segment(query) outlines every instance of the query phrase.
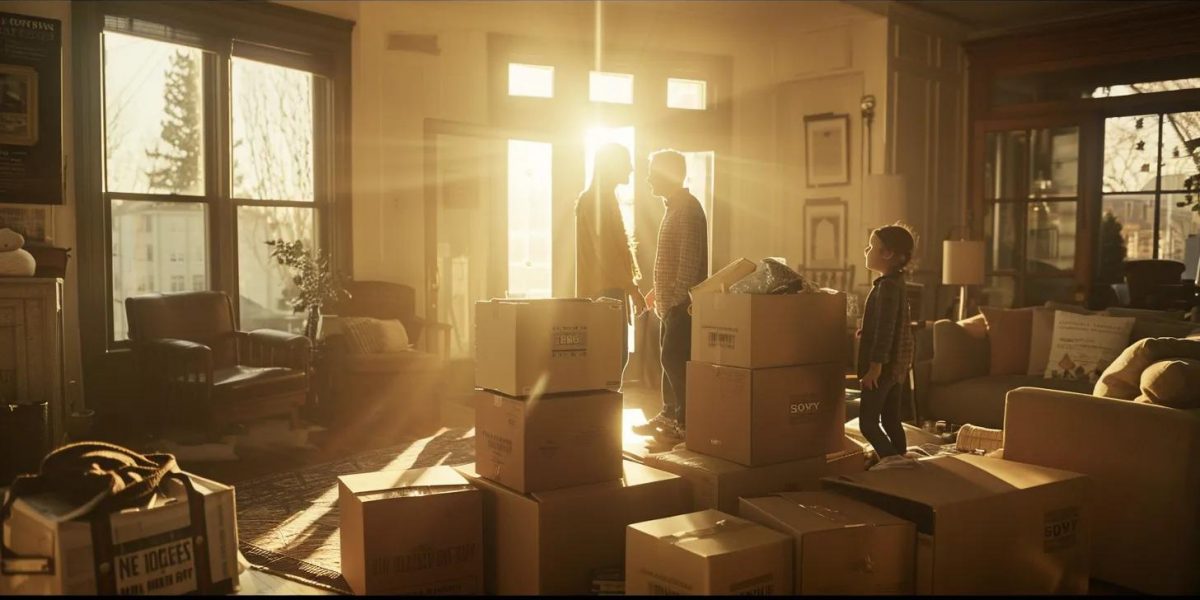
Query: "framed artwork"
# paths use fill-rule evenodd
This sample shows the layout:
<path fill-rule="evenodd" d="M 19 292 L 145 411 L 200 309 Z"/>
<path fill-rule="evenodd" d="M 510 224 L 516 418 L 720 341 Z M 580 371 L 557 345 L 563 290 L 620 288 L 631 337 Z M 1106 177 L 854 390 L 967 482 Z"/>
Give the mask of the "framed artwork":
<path fill-rule="evenodd" d="M 27 146 L 35 145 L 38 140 L 38 103 L 37 99 L 38 81 L 37 73 L 32 67 L 4 64 L 0 64 L 0 144 Z"/>
<path fill-rule="evenodd" d="M 847 203 L 839 198 L 819 198 L 806 200 L 803 210 L 804 236 L 804 251 L 803 264 L 808 268 L 842 268 L 846 265 L 847 249 Z"/>
<path fill-rule="evenodd" d="M 808 187 L 849 184 L 849 115 L 822 114 L 805 117 L 806 178 Z"/>

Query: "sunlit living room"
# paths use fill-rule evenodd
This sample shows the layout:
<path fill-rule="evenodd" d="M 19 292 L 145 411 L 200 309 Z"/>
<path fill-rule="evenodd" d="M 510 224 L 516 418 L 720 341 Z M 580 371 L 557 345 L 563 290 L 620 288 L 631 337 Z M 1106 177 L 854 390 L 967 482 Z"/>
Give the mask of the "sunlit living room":
<path fill-rule="evenodd" d="M 1197 4 L 1177 0 L 0 0 L 0 595 L 263 595 L 1200 595 L 1200 42 Z"/>

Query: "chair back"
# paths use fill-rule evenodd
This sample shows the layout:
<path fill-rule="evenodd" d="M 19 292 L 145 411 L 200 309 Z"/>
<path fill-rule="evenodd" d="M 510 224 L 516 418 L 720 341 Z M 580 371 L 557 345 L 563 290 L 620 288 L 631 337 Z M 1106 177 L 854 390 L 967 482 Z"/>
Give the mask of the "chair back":
<path fill-rule="evenodd" d="M 402 284 L 379 281 L 353 281 L 346 284 L 347 291 L 351 294 L 350 298 L 324 307 L 324 313 L 341 317 L 366 317 L 384 320 L 398 320 L 404 325 L 411 343 L 418 341 L 424 321 L 415 315 L 415 293 L 412 287 Z"/>
<path fill-rule="evenodd" d="M 1132 260 L 1124 262 L 1124 272 L 1129 294 L 1129 306 L 1140 308 L 1159 308 L 1162 300 L 1160 287 L 1166 285 L 1177 285 L 1181 283 L 1181 276 L 1186 267 L 1182 262 L 1167 260 Z"/>
<path fill-rule="evenodd" d="M 810 268 L 800 267 L 796 270 L 808 280 L 823 288 L 829 288 L 848 293 L 852 290 L 854 283 L 855 265 L 851 264 L 843 268 Z"/>
<path fill-rule="evenodd" d="M 218 291 L 199 291 L 176 293 L 156 293 L 126 298 L 125 304 L 130 340 L 135 343 L 167 338 L 184 340 L 205 345 L 212 349 L 214 368 L 229 367 L 237 364 L 237 341 L 234 333 L 236 329 L 231 301 L 226 293 Z"/>

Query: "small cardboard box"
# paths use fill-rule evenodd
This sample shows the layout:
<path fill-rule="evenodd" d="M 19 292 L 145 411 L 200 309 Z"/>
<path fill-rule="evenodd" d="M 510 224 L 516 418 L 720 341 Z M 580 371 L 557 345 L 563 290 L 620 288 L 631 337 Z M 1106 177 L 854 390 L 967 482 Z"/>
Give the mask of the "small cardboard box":
<path fill-rule="evenodd" d="M 713 292 L 693 294 L 691 360 L 747 368 L 763 368 L 835 362 L 843 363 L 847 355 L 846 297 L 844 293 L 751 294 Z"/>
<path fill-rule="evenodd" d="M 842 449 L 844 436 L 845 371 L 840 362 L 765 369 L 747 369 L 690 361 L 687 365 L 686 441 L 688 449 L 750 466 L 757 466 L 821 456 Z"/>
<path fill-rule="evenodd" d="M 439 466 L 430 468 L 357 474 L 338 477 L 342 573 L 355 594 L 469 595 L 482 593 L 482 495 L 468 481 L 450 467 Z"/>
<path fill-rule="evenodd" d="M 797 595 L 865 595 L 869 594 L 912 595 L 914 588 L 914 572 L 915 528 L 913 524 L 872 506 L 830 492 L 799 492 L 740 499 L 740 516 L 791 536 L 794 540 L 794 590 Z"/>
<path fill-rule="evenodd" d="M 514 396 L 619 388 L 621 382 L 623 337 L 626 333 L 626 319 L 621 301 L 607 299 L 570 299 L 493 300 L 477 302 L 475 306 L 476 352 L 476 386 Z"/>
<path fill-rule="evenodd" d="M 791 538 L 761 525 L 715 510 L 711 509 L 628 525 L 626 551 L 626 593 L 630 595 L 791 595 L 793 587 Z"/>
<path fill-rule="evenodd" d="M 919 460 L 915 468 L 879 470 L 824 479 L 821 484 L 831 491 L 867 503 L 915 523 L 917 536 L 915 592 L 919 594 L 973 595 L 978 594 L 1086 594 L 1088 589 L 1091 533 L 1090 508 L 1091 479 L 1086 475 L 995 458 L 963 454 Z"/>
<path fill-rule="evenodd" d="M 49 492 L 17 498 L 3 527 L 3 539 L 14 554 L 31 559 L 13 566 L 22 571 L 40 561 L 46 569 L 39 573 L 10 573 L 0 576 L 0 595 L 176 595 L 199 591 L 213 594 L 230 593 L 236 589 L 239 577 L 237 560 L 238 544 L 233 488 L 186 472 L 203 505 L 204 523 L 200 532 L 193 525 L 193 508 L 183 482 L 166 478 L 157 496 L 146 507 L 125 509 L 107 516 L 110 540 L 94 539 L 92 523 L 84 519 L 60 520 L 78 506 Z M 205 568 L 210 587 L 199 581 Z M 111 554 L 99 545 L 110 544 Z M 112 559 L 96 564 L 106 554 Z"/>
<path fill-rule="evenodd" d="M 523 495 L 478 476 L 471 465 L 455 467 L 484 493 L 485 589 L 488 594 L 514 595 L 561 594 L 585 595 L 591 592 L 596 576 L 611 568 L 624 569 L 625 527 L 632 523 L 690 511 L 690 497 L 685 483 L 677 476 L 630 461 L 624 461 L 624 478 L 615 481 Z"/>
<path fill-rule="evenodd" d="M 479 397 L 475 413 L 475 446 L 476 468 L 481 475 L 522 493 L 528 493 L 620 479 L 622 475 L 622 394 L 615 392 L 599 391 L 520 399 L 494 394 Z"/>
<path fill-rule="evenodd" d="M 732 514 L 738 514 L 739 498 L 745 496 L 752 497 L 778 492 L 820 489 L 820 479 L 827 476 L 860 472 L 865 469 L 863 452 L 860 446 L 847 438 L 843 440 L 844 450 L 823 456 L 756 467 L 747 467 L 715 457 L 684 449 L 646 455 L 644 464 L 682 476 L 689 484 L 693 494 L 693 505 L 696 510 L 715 509 Z"/>

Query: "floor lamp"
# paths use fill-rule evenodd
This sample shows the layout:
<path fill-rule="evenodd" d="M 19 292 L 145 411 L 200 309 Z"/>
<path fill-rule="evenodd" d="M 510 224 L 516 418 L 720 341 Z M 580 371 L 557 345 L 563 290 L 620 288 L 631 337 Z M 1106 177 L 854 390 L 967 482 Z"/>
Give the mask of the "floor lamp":
<path fill-rule="evenodd" d="M 983 241 L 961 240 L 944 240 L 943 245 L 943 260 L 942 281 L 944 285 L 961 285 L 958 314 L 958 320 L 965 319 L 968 286 L 975 285 L 982 285 L 984 281 L 984 258 L 985 246 Z"/>

